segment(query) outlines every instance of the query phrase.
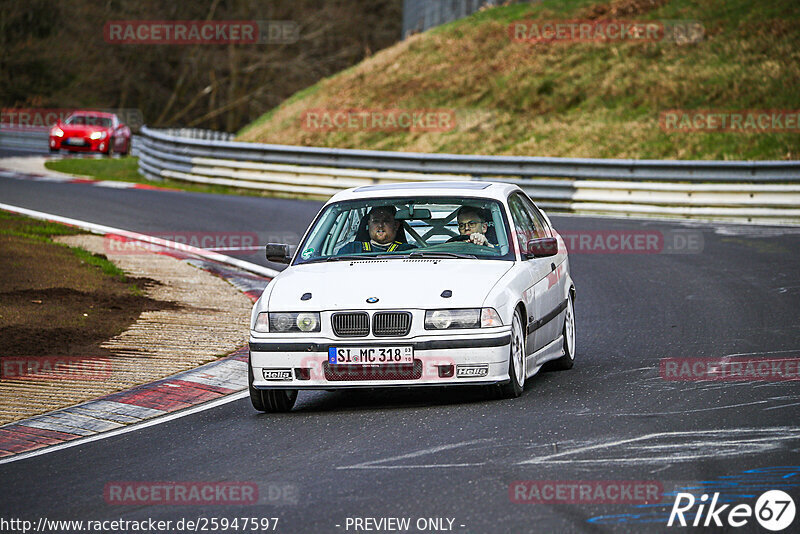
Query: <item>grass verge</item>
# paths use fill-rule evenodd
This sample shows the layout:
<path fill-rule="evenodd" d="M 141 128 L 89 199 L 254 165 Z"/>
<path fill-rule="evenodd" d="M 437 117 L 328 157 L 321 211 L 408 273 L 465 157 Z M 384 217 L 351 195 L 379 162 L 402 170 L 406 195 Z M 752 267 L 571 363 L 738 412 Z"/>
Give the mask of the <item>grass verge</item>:
<path fill-rule="evenodd" d="M 4 274 L 0 279 L 0 353 L 4 356 L 29 356 L 33 353 L 40 356 L 71 355 L 89 356 L 107 354 L 100 344 L 125 330 L 143 311 L 161 309 L 172 305 L 143 296 L 143 289 L 155 281 L 129 277 L 104 256 L 54 242 L 51 237 L 86 233 L 74 228 L 36 220 L 0 211 L 0 269 Z"/>
<path fill-rule="evenodd" d="M 215 185 L 194 184 L 190 182 L 166 179 L 162 181 L 148 180 L 138 173 L 138 158 L 130 156 L 117 158 L 69 158 L 47 161 L 44 166 L 50 170 L 102 180 L 118 181 L 141 184 L 156 187 L 175 189 L 189 192 L 217 194 L 230 194 L 252 196 L 267 196 L 274 197 L 282 195 L 249 189 Z M 289 198 L 296 198 L 289 195 L 283 195 Z"/>

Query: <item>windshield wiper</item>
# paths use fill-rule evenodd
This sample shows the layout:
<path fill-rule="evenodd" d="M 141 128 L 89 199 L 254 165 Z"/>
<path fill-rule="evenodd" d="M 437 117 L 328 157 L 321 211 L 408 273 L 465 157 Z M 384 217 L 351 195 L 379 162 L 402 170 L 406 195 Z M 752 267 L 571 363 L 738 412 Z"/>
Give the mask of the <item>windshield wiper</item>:
<path fill-rule="evenodd" d="M 380 259 L 401 259 L 409 256 L 406 254 L 402 254 L 390 253 L 392 254 L 368 255 L 334 255 L 325 257 L 315 258 L 302 262 L 305 264 L 320 262 L 345 261 L 356 261 Z"/>
<path fill-rule="evenodd" d="M 324 257 L 314 258 L 301 262 L 304 264 L 308 264 L 321 262 L 338 261 L 343 261 L 359 259 L 363 259 L 362 256 L 349 255 L 345 255 L 339 256 L 334 255 Z"/>
<path fill-rule="evenodd" d="M 449 252 L 435 251 L 428 252 L 422 251 L 416 251 L 408 254 L 408 257 L 412 259 L 421 258 L 448 258 L 471 259 L 477 259 L 477 256 L 469 254 L 462 254 Z"/>
<path fill-rule="evenodd" d="M 327 257 L 325 261 L 344 261 L 361 260 L 367 258 L 369 258 L 362 255 L 335 255 Z"/>
<path fill-rule="evenodd" d="M 325 259 L 325 261 L 359 261 L 363 260 L 386 259 L 390 259 L 399 257 L 395 254 L 382 254 L 378 255 L 352 255 L 330 256 Z"/>

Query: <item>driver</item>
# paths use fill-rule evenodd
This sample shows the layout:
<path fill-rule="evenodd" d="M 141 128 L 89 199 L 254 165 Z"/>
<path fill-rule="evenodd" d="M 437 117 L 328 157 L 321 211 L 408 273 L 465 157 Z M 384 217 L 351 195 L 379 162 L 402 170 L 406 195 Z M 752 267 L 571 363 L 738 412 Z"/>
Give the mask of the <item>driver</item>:
<path fill-rule="evenodd" d="M 471 206 L 463 206 L 458 210 L 457 217 L 459 233 L 463 236 L 468 236 L 467 241 L 478 245 L 482 245 L 494 248 L 494 245 L 489 242 L 486 236 L 488 225 L 482 209 Z"/>
<path fill-rule="evenodd" d="M 401 222 L 395 219 L 396 209 L 393 205 L 387 206 L 378 206 L 371 209 L 368 215 L 368 223 L 369 241 L 354 241 L 346 244 L 339 250 L 338 254 L 344 254 L 366 252 L 390 252 L 410 250 L 416 247 L 407 243 L 403 243 L 395 239 L 400 228 Z"/>

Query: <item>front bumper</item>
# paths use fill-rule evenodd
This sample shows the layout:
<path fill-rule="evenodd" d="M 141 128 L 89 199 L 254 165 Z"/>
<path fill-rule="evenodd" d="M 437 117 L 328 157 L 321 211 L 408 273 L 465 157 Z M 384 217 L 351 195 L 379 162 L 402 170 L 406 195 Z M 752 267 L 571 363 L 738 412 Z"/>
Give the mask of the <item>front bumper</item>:
<path fill-rule="evenodd" d="M 108 149 L 109 139 L 95 140 L 90 139 L 87 137 L 74 136 L 68 137 L 62 137 L 50 136 L 49 141 L 50 148 L 54 150 L 58 149 L 62 149 L 70 151 L 83 152 L 98 152 L 105 153 Z M 67 143 L 67 139 L 78 139 L 81 144 L 75 144 Z"/>
<path fill-rule="evenodd" d="M 471 385 L 501 383 L 509 381 L 508 368 L 510 328 L 497 328 L 491 334 L 471 335 L 423 336 L 410 339 L 354 340 L 317 338 L 310 339 L 286 338 L 280 339 L 250 338 L 250 363 L 254 376 L 253 386 L 258 389 L 340 389 L 355 388 Z M 413 346 L 414 364 L 360 365 L 330 365 L 329 360 L 329 348 L 391 347 Z"/>

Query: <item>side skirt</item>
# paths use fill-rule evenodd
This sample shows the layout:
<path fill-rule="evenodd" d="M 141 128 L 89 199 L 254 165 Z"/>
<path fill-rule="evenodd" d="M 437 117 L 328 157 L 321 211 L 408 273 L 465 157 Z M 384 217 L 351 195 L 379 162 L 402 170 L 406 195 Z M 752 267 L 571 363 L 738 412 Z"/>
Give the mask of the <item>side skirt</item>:
<path fill-rule="evenodd" d="M 527 356 L 527 366 L 528 372 L 526 378 L 533 376 L 537 373 L 546 362 L 557 359 L 564 355 L 563 344 L 563 335 L 559 335 L 555 340 L 532 354 Z"/>

